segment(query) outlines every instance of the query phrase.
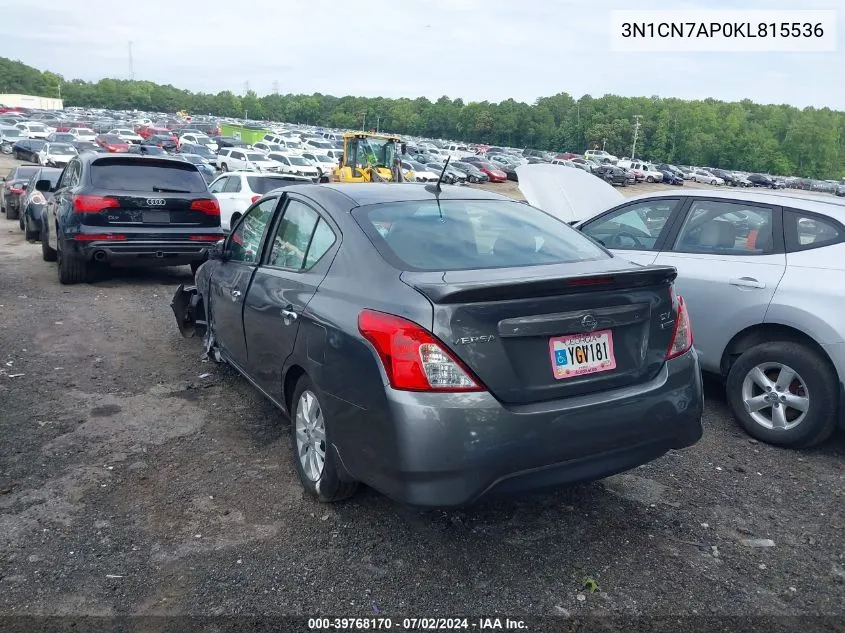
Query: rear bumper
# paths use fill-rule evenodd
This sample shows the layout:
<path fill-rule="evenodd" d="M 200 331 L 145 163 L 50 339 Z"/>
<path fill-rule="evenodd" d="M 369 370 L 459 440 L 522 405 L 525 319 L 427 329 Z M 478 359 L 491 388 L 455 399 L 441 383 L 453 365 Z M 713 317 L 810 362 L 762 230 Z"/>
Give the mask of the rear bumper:
<path fill-rule="evenodd" d="M 123 241 L 105 240 L 101 241 L 81 242 L 70 240 L 63 242 L 63 248 L 88 261 L 94 261 L 111 264 L 124 264 L 134 266 L 172 266 L 183 265 L 206 260 L 209 247 L 215 242 L 200 242 L 184 240 L 152 240 L 135 239 Z"/>
<path fill-rule="evenodd" d="M 367 428 L 389 428 L 390 450 L 385 450 L 385 439 L 342 436 L 334 444 L 345 468 L 351 475 L 396 500 L 416 506 L 443 507 L 464 505 L 489 493 L 521 491 L 565 485 L 602 478 L 641 465 L 669 451 L 693 445 L 702 435 L 703 390 L 698 358 L 694 350 L 665 364 L 658 376 L 647 383 L 606 392 L 529 405 L 505 406 L 488 393 L 436 394 L 395 391 L 387 387 L 387 412 L 366 411 Z M 331 405 L 343 406 L 342 402 L 329 398 Z M 383 447 L 377 452 L 370 449 L 375 443 Z"/>

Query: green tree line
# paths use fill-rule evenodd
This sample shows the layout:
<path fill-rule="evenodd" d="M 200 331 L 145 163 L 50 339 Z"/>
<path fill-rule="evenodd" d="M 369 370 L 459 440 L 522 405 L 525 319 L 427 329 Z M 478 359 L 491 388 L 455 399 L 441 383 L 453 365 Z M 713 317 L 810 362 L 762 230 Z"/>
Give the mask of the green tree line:
<path fill-rule="evenodd" d="M 530 105 L 510 99 L 500 102 L 468 102 L 443 96 L 435 101 L 420 99 L 291 94 L 272 94 L 260 97 L 252 91 L 241 96 L 225 90 L 216 94 L 197 93 L 151 82 L 105 79 L 95 82 L 72 80 L 0 57 L 0 93 L 21 93 L 63 98 L 66 106 L 170 112 L 186 110 L 192 113 L 327 126 L 352 129 L 364 127 L 411 135 L 545 150 L 582 152 L 595 146 L 622 157 L 631 155 L 635 115 L 642 117 L 637 136 L 637 156 L 657 162 L 699 165 L 825 179 L 845 178 L 845 112 L 822 108 L 798 108 L 787 105 L 760 105 L 748 100 L 732 102 L 651 97 L 583 96 L 578 100 L 566 93 L 540 98 Z"/>

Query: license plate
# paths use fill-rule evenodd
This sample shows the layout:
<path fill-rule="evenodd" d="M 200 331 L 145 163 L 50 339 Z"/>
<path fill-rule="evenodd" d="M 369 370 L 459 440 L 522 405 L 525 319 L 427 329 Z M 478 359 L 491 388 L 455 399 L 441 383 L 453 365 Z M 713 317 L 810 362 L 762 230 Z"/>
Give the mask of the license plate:
<path fill-rule="evenodd" d="M 166 211 L 144 211 L 142 214 L 142 221 L 145 223 L 155 223 L 159 224 L 166 223 L 170 223 L 170 213 Z"/>
<path fill-rule="evenodd" d="M 616 367 L 611 329 L 594 332 L 577 334 L 551 338 L 549 346 L 554 377 L 559 380 L 589 374 L 612 370 Z"/>

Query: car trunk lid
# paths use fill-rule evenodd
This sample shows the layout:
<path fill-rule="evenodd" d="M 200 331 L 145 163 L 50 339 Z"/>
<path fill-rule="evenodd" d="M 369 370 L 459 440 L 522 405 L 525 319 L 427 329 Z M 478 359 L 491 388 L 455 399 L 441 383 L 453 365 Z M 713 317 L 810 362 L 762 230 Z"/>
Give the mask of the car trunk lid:
<path fill-rule="evenodd" d="M 445 272 L 402 272 L 401 279 L 428 298 L 433 304 L 433 333 L 470 368 L 497 399 L 507 404 L 526 404 L 623 387 L 652 379 L 662 368 L 672 337 L 675 316 L 670 292 L 677 270 L 664 266 L 640 267 L 618 259 L 536 267 L 526 273 L 526 268 Z"/>

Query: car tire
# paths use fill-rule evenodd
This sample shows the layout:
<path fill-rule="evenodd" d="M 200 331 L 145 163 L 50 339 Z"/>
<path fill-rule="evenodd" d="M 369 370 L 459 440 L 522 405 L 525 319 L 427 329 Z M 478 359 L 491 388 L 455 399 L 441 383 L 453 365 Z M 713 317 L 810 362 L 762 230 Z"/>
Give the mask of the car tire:
<path fill-rule="evenodd" d="M 742 354 L 733 364 L 728 375 L 726 388 L 728 402 L 736 419 L 748 434 L 769 444 L 794 448 L 809 447 L 823 442 L 833 434 L 838 424 L 839 393 L 837 377 L 827 358 L 804 344 L 787 341 L 774 341 L 756 345 Z M 783 390 L 778 407 L 768 406 L 751 414 L 745 402 L 751 398 L 762 398 L 768 394 L 776 394 Z M 783 405 L 782 400 L 792 395 L 797 403 L 807 406 L 805 410 Z M 777 410 L 781 411 L 786 428 L 773 428 L 771 422 L 778 417 Z M 756 369 L 760 370 L 767 384 L 765 389 L 753 376 Z M 778 378 L 789 380 L 790 372 L 794 372 L 794 378 L 785 386 L 777 385 Z"/>
<path fill-rule="evenodd" d="M 26 215 L 26 212 L 25 212 L 21 214 L 20 213 L 18 218 L 19 222 L 19 227 L 21 231 L 25 231 L 25 228 L 24 219 Z"/>
<path fill-rule="evenodd" d="M 79 257 L 65 254 L 60 238 L 57 238 L 57 247 L 58 274 L 59 282 L 64 285 L 68 285 L 82 283 L 88 280 L 89 267 L 84 259 Z"/>
<path fill-rule="evenodd" d="M 19 219 L 19 209 L 13 209 L 11 205 L 6 206 L 6 220 L 14 220 Z"/>
<path fill-rule="evenodd" d="M 291 442 L 294 465 L 303 487 L 308 493 L 324 503 L 340 501 L 353 495 L 359 486 L 358 482 L 343 481 L 339 476 L 335 454 L 331 447 L 330 436 L 330 426 L 321 405 L 319 392 L 307 375 L 303 375 L 297 382 L 291 401 Z M 322 447 L 323 460 L 320 466 L 320 446 Z"/>
<path fill-rule="evenodd" d="M 41 240 L 42 260 L 48 262 L 55 262 L 57 259 L 57 253 L 49 244 L 48 239 L 48 235 L 47 231 L 42 230 L 40 236 Z"/>
<path fill-rule="evenodd" d="M 652 176 L 648 176 L 646 179 L 646 180 L 648 183 L 652 183 L 654 182 L 654 178 Z"/>
<path fill-rule="evenodd" d="M 197 271 L 201 265 L 205 263 L 206 260 L 201 260 L 203 261 L 198 261 L 190 262 L 189 266 L 192 274 L 192 277 L 195 277 Z"/>
<path fill-rule="evenodd" d="M 226 163 L 222 163 L 221 166 L 221 171 L 224 172 L 229 172 L 228 167 Z"/>

